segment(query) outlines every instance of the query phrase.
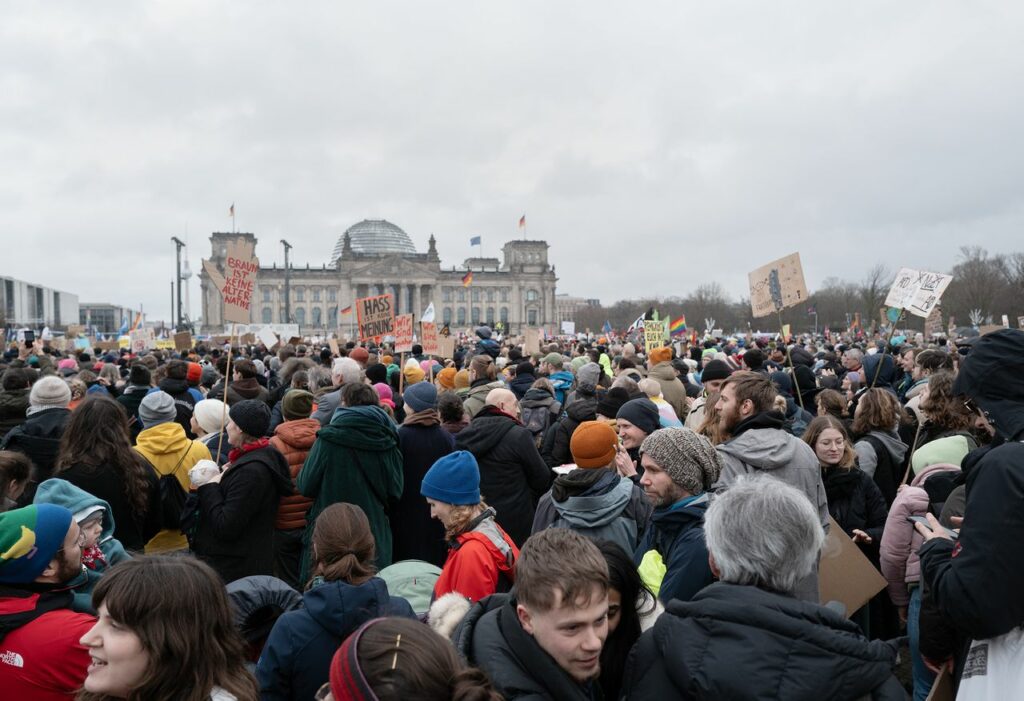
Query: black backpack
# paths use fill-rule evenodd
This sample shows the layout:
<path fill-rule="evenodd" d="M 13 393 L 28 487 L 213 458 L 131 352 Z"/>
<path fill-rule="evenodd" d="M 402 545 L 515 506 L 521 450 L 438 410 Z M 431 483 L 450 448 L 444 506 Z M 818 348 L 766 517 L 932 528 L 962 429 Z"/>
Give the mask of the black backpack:
<path fill-rule="evenodd" d="M 175 474 L 192 447 L 190 443 L 175 467 L 170 473 L 160 476 L 158 482 L 161 513 L 161 522 L 164 529 L 178 529 L 181 525 L 181 516 L 186 504 L 188 494 L 182 487 Z"/>
<path fill-rule="evenodd" d="M 521 406 L 523 424 L 530 430 L 537 448 L 540 449 L 546 434 L 552 422 L 553 418 L 557 416 L 561 406 L 559 403 L 555 402 L 551 407 L 545 406 L 537 406 L 531 407 Z"/>

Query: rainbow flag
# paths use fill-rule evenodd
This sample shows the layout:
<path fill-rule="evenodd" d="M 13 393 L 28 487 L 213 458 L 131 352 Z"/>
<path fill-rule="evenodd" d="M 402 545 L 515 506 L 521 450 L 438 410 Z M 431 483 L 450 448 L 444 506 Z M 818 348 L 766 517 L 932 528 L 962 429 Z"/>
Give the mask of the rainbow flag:
<path fill-rule="evenodd" d="M 131 329 L 133 331 L 138 330 L 141 324 L 142 320 L 142 312 L 137 312 L 134 322 Z"/>
<path fill-rule="evenodd" d="M 462 279 L 462 284 L 464 288 L 470 286 L 473 280 L 473 271 L 471 270 L 464 275 Z"/>
<path fill-rule="evenodd" d="M 681 315 L 676 319 L 671 322 L 669 328 L 670 335 L 673 336 L 687 332 L 687 329 L 685 315 Z"/>

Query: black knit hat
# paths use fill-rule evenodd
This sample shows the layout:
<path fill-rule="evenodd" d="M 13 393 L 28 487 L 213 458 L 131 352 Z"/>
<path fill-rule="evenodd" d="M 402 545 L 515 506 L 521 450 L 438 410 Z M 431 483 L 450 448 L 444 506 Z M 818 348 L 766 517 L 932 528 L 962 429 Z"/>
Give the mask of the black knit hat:
<path fill-rule="evenodd" d="M 231 419 L 246 435 L 257 438 L 265 436 L 268 431 L 271 419 L 271 412 L 265 402 L 258 400 L 242 400 L 229 408 L 229 415 Z"/>
<path fill-rule="evenodd" d="M 615 416 L 627 421 L 648 434 L 652 433 L 660 428 L 660 414 L 657 407 L 649 398 L 639 398 L 625 402 Z"/>
<path fill-rule="evenodd" d="M 129 373 L 129 383 L 133 385 L 144 386 L 148 386 L 151 382 L 151 374 L 148 368 L 144 364 L 138 363 L 132 366 Z"/>
<path fill-rule="evenodd" d="M 629 394 L 623 387 L 611 387 L 597 403 L 596 413 L 613 420 L 622 406 L 629 401 Z"/>
<path fill-rule="evenodd" d="M 382 363 L 375 363 L 366 367 L 365 374 L 371 384 L 383 383 L 387 384 L 387 366 Z"/>
<path fill-rule="evenodd" d="M 702 383 L 718 380 L 723 380 L 729 377 L 732 371 L 726 361 L 715 359 L 708 362 L 701 374 L 700 378 Z"/>

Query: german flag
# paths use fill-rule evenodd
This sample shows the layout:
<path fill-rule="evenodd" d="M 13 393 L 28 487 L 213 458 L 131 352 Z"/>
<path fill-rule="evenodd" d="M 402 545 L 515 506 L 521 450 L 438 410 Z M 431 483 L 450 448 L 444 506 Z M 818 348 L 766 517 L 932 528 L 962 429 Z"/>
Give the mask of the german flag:
<path fill-rule="evenodd" d="M 340 314 L 343 315 L 347 315 L 351 313 L 352 311 L 352 305 L 350 305 L 340 310 Z"/>
<path fill-rule="evenodd" d="M 473 271 L 469 269 L 462 279 L 462 283 L 463 287 L 468 287 L 472 284 L 473 278 Z"/>

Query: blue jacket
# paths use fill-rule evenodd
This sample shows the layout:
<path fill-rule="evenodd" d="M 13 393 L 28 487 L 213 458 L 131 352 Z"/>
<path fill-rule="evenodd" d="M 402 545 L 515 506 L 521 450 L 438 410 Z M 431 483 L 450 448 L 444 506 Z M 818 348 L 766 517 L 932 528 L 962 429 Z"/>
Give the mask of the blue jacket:
<path fill-rule="evenodd" d="M 551 374 L 548 378 L 553 384 L 555 391 L 555 398 L 564 408 L 567 393 L 572 387 L 575 379 L 573 374 L 569 371 L 561 370 Z"/>
<path fill-rule="evenodd" d="M 324 582 L 303 594 L 304 608 L 284 614 L 276 621 L 259 659 L 256 671 L 263 701 L 293 700 L 304 701 L 313 698 L 318 688 L 328 681 L 330 661 L 343 640 L 365 622 L 374 618 L 390 616 L 416 617 L 406 599 L 389 596 L 385 581 L 375 577 L 357 587 L 340 581 Z"/>
<path fill-rule="evenodd" d="M 704 515 L 709 503 L 708 493 L 704 493 L 688 504 L 675 508 L 659 508 L 652 513 L 649 525 L 643 539 L 634 554 L 634 562 L 638 567 L 649 550 L 656 550 L 667 568 L 657 597 L 665 603 L 673 599 L 688 601 L 703 588 L 714 581 L 708 561 L 708 554 L 704 537 Z"/>

